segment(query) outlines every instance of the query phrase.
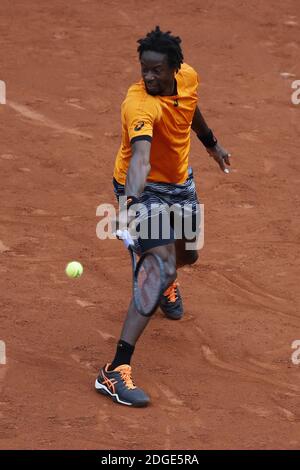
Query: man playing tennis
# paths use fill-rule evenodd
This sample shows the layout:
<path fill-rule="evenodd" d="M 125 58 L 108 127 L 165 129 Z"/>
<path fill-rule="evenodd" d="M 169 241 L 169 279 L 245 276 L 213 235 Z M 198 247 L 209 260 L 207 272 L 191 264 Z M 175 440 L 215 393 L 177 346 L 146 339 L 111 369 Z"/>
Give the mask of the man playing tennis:
<path fill-rule="evenodd" d="M 181 39 L 161 30 L 158 26 L 139 42 L 138 50 L 141 67 L 142 80 L 130 87 L 122 107 L 122 142 L 116 158 L 113 183 L 116 197 L 126 196 L 124 205 L 120 208 L 119 220 L 126 219 L 128 210 L 132 204 L 141 203 L 145 209 L 139 216 L 150 225 L 157 216 L 151 209 L 153 204 L 158 204 L 163 212 L 174 204 L 182 208 L 186 206 L 190 208 L 187 218 L 190 217 L 194 226 L 200 211 L 192 173 L 188 164 L 191 128 L 224 173 L 228 171 L 225 164 L 229 165 L 229 154 L 219 144 L 204 120 L 197 104 L 198 75 L 193 68 L 183 62 L 183 53 L 180 45 Z M 130 361 L 137 341 L 150 319 L 139 314 L 131 300 L 113 361 L 102 368 L 95 384 L 96 390 L 112 398 L 115 402 L 138 407 L 146 406 L 149 402 L 149 398 L 145 392 L 134 385 L 131 373 Z M 186 250 L 186 238 L 177 236 L 171 218 L 169 234 L 165 236 L 160 227 L 158 237 L 139 237 L 137 243 L 141 254 L 150 251 L 159 255 L 163 263 L 166 279 L 166 290 L 160 301 L 160 308 L 169 319 L 179 320 L 183 314 L 183 306 L 176 278 L 176 270 L 180 267 L 195 263 L 198 257 L 197 250 Z"/>

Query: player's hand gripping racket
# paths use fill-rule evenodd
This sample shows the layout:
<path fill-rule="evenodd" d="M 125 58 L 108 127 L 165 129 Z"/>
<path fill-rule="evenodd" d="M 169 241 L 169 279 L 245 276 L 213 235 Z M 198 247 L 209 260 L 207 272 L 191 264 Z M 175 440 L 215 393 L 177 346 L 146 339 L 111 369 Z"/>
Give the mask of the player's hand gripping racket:
<path fill-rule="evenodd" d="M 133 272 L 133 296 L 136 309 L 142 315 L 148 317 L 154 313 L 158 305 L 165 286 L 165 274 L 162 260 L 159 256 L 153 253 L 146 253 L 141 256 L 138 263 L 133 240 L 127 230 L 118 230 L 116 234 L 118 238 L 123 240 L 124 244 L 129 251 L 131 257 Z"/>

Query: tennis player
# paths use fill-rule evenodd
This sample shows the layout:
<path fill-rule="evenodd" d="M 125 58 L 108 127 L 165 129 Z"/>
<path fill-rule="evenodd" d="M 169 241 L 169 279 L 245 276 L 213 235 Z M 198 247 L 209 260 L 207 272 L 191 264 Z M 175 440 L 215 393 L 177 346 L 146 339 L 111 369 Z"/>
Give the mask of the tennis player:
<path fill-rule="evenodd" d="M 190 221 L 195 230 L 194 241 L 197 237 L 197 225 L 199 218 L 199 204 L 194 184 L 193 173 L 189 165 L 191 128 L 224 173 L 229 172 L 225 165 L 230 165 L 228 152 L 222 148 L 200 112 L 197 102 L 198 76 L 195 70 L 184 62 L 180 38 L 163 31 L 158 26 L 138 42 L 138 49 L 142 79 L 130 87 L 122 106 L 122 141 L 116 159 L 113 178 L 114 191 L 117 197 L 126 196 L 119 215 L 119 220 L 126 220 L 128 210 L 134 204 L 143 204 L 143 209 L 138 213 L 140 225 L 145 222 L 149 229 L 146 237 L 140 234 L 136 241 L 139 253 L 151 251 L 159 255 L 163 262 L 167 280 L 166 289 L 160 303 L 160 308 L 169 319 L 178 320 L 183 317 L 183 305 L 177 281 L 177 268 L 195 263 L 198 257 L 197 249 L 188 251 L 183 229 L 178 236 L 175 227 L 174 216 L 169 218 L 169 230 L 165 231 L 161 226 L 172 205 L 177 207 L 184 226 Z M 139 314 L 131 301 L 116 350 L 114 359 L 101 369 L 95 384 L 96 390 L 110 397 L 117 403 L 138 407 L 146 406 L 150 400 L 147 394 L 133 383 L 130 363 L 136 343 L 150 319 Z M 152 207 L 159 207 L 159 232 L 152 236 L 151 225 L 158 216 Z"/>

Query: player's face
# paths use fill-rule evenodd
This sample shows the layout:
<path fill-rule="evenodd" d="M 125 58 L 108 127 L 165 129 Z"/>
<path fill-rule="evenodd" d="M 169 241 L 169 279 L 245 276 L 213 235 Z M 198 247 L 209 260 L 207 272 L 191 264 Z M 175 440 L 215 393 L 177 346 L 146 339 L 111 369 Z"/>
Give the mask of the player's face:
<path fill-rule="evenodd" d="M 172 95 L 174 91 L 174 69 L 170 68 L 168 62 L 166 54 L 159 53 L 154 51 L 144 51 L 142 55 L 140 60 L 142 77 L 144 81 L 147 92 L 152 95 Z"/>

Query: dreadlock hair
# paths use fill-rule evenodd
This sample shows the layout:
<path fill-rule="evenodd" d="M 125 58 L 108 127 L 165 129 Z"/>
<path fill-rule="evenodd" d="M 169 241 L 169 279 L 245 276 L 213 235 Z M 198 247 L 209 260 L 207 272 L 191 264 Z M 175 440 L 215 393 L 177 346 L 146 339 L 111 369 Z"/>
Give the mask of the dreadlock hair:
<path fill-rule="evenodd" d="M 155 30 L 153 30 L 144 38 L 138 40 L 139 45 L 137 50 L 139 54 L 139 58 L 141 59 L 141 56 L 144 51 L 154 51 L 159 53 L 166 54 L 168 58 L 169 67 L 178 70 L 180 69 L 184 59 L 182 51 L 180 44 L 182 42 L 180 37 L 171 35 L 171 31 L 163 32 L 161 31 L 159 26 L 156 26 Z"/>

